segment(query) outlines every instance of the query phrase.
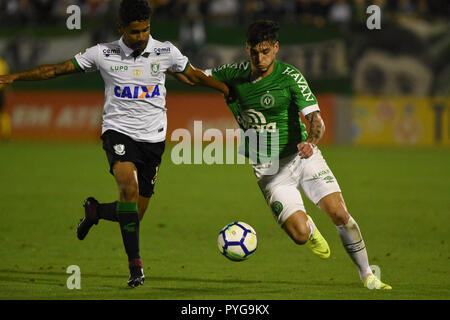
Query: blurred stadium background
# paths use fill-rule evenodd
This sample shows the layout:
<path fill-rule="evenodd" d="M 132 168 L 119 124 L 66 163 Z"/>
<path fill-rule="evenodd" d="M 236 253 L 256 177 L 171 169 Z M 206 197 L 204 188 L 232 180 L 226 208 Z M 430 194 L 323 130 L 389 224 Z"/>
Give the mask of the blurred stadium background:
<path fill-rule="evenodd" d="M 154 9 L 150 31 L 155 39 L 172 41 L 187 55 L 194 66 L 205 69 L 245 58 L 245 31 L 248 24 L 257 18 L 271 18 L 281 22 L 279 60 L 294 64 L 305 76 L 318 99 L 327 128 L 321 149 L 343 188 L 347 203 L 363 231 L 371 262 L 383 268 L 383 278 L 395 288 L 389 293 L 373 293 L 362 287 L 329 219 L 308 201 L 304 204 L 335 252 L 328 262 L 317 263 L 307 249 L 299 250 L 275 224 L 247 166 L 174 165 L 167 150 L 159 175 L 157 192 L 151 201 L 149 217 L 142 225 L 141 240 L 146 270 L 151 279 L 138 291 L 122 291 L 127 272 L 121 240 L 114 224 L 103 223 L 81 244 L 75 237 L 76 223 L 82 214 L 81 200 L 93 194 L 101 201 L 113 201 L 118 195 L 99 140 L 104 88 L 100 73 L 76 74 L 39 82 L 18 82 L 3 88 L 3 109 L 1 119 L 0 166 L 0 299 L 84 298 L 107 299 L 228 299 L 230 291 L 236 299 L 445 299 L 450 297 L 448 244 L 450 124 L 450 10 L 449 0 L 240 0 L 162 0 L 150 2 Z M 41 64 L 65 61 L 89 46 L 118 39 L 116 24 L 119 0 L 0 0 L 0 71 L 21 71 Z M 167 77 L 168 141 L 174 129 L 181 128 L 192 130 L 194 120 L 203 120 L 203 128 L 236 128 L 235 122 L 220 94 L 206 88 L 189 87 Z M 227 263 L 218 253 L 215 241 L 219 229 L 233 219 L 242 219 L 257 230 L 260 243 L 259 254 L 244 264 Z M 66 290 L 67 266 L 76 263 L 83 271 L 82 290 Z M 79 5 L 82 13 L 81 30 L 68 30 L 66 8 L 72 4 Z M 382 10 L 381 30 L 368 30 L 366 7 L 377 4 Z"/>
<path fill-rule="evenodd" d="M 450 37 L 449 26 L 450 6 L 447 0 L 394 0 L 390 1 L 338 0 L 208 0 L 160 0 L 151 2 L 154 9 L 151 33 L 156 39 L 172 41 L 188 56 L 193 65 L 205 69 L 246 58 L 244 47 L 246 26 L 257 18 L 271 18 L 281 23 L 279 60 L 293 64 L 301 70 L 318 98 L 326 119 L 327 131 L 324 143 L 363 145 L 420 145 L 425 146 L 450 145 Z M 113 41 L 119 37 L 116 26 L 119 0 L 52 1 L 48 0 L 1 0 L 0 5 L 0 55 L 9 67 L 10 72 L 20 71 L 40 64 L 61 62 L 70 58 L 82 50 L 99 42 Z M 5 89 L 4 110 L 10 116 L 11 139 L 98 139 L 103 97 L 103 84 L 99 73 L 63 77 L 45 82 L 19 82 Z M 194 119 L 204 121 L 203 128 L 213 127 L 221 129 L 234 126 L 234 121 L 219 96 L 204 88 L 190 88 L 168 77 L 168 101 L 169 133 L 176 128 L 190 128 Z M 369 30 L 366 26 L 366 7 L 376 3 L 382 10 L 381 30 Z M 72 4 L 80 5 L 82 15 L 81 30 L 68 30 L 66 26 L 67 7 Z M 212 113 L 210 104 L 220 104 Z M 8 128 L 3 128 L 3 135 L 8 135 Z"/>

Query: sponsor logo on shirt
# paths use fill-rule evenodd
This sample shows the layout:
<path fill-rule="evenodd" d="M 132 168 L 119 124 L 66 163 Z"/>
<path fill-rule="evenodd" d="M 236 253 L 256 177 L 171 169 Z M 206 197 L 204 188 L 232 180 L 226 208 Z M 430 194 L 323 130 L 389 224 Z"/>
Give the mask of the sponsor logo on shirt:
<path fill-rule="evenodd" d="M 154 52 L 157 54 L 155 55 L 168 54 L 170 53 L 170 47 L 165 47 L 167 48 L 154 48 Z"/>
<path fill-rule="evenodd" d="M 259 132 L 265 131 L 270 132 L 276 132 L 276 122 L 267 123 L 265 116 L 260 112 L 253 109 L 250 109 L 243 112 L 237 118 L 238 123 L 240 124 L 242 128 L 246 130 L 249 129 L 253 129 Z"/>
<path fill-rule="evenodd" d="M 143 99 L 152 98 L 156 96 L 160 96 L 159 86 L 158 85 L 154 86 L 114 86 L 114 95 L 119 98 L 128 99 Z"/>
<path fill-rule="evenodd" d="M 225 69 L 230 68 L 243 70 L 247 70 L 250 65 L 250 62 L 246 61 L 244 62 L 237 63 L 237 62 L 230 64 L 224 64 L 220 66 L 213 69 L 213 72 L 216 72 Z"/>
<path fill-rule="evenodd" d="M 110 66 L 110 71 L 115 72 L 123 72 L 128 70 L 128 66 L 125 66 L 120 65 L 116 66 Z"/>
<path fill-rule="evenodd" d="M 305 78 L 299 73 L 295 70 L 289 67 L 288 67 L 281 73 L 283 74 L 287 74 L 291 76 L 296 82 L 298 86 L 301 90 L 301 92 L 306 101 L 314 101 L 314 98 Z"/>
<path fill-rule="evenodd" d="M 109 57 L 111 55 L 120 55 L 120 48 L 116 48 L 118 49 L 103 49 L 103 54 L 105 57 Z"/>

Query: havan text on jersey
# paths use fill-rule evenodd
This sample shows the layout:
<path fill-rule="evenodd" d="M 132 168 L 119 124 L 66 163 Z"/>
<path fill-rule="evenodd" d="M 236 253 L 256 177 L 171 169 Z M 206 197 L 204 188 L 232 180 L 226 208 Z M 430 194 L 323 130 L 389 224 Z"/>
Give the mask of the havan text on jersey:
<path fill-rule="evenodd" d="M 298 86 L 301 90 L 301 92 L 306 101 L 314 101 L 314 99 L 312 95 L 312 93 L 307 83 L 305 78 L 301 74 L 296 72 L 297 71 L 292 68 L 288 67 L 281 73 L 283 74 L 287 74 L 294 78 L 294 79 L 298 85 Z"/>

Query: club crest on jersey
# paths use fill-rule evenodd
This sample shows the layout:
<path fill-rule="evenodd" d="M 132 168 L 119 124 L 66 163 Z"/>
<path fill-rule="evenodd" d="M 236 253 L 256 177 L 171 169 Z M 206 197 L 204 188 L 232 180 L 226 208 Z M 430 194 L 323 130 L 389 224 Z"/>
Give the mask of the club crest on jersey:
<path fill-rule="evenodd" d="M 117 155 L 124 155 L 125 153 L 125 146 L 122 144 L 117 144 L 113 146 L 114 150 Z"/>
<path fill-rule="evenodd" d="M 123 87 L 119 86 L 115 86 L 114 89 L 114 95 L 119 98 L 130 99 L 135 99 L 152 98 L 156 96 L 160 96 L 159 86 L 157 85 L 155 86 L 132 86 L 134 87 L 126 86 Z"/>
<path fill-rule="evenodd" d="M 267 93 L 263 95 L 260 100 L 260 103 L 262 107 L 267 108 L 273 107 L 275 103 L 275 98 L 269 93 Z"/>
<path fill-rule="evenodd" d="M 153 76 L 157 76 L 159 73 L 160 68 L 160 64 L 155 62 L 154 62 L 152 63 L 151 64 L 151 75 Z"/>
<path fill-rule="evenodd" d="M 283 210 L 283 206 L 281 202 L 277 201 L 276 201 L 272 203 L 271 206 L 273 213 L 278 217 Z"/>

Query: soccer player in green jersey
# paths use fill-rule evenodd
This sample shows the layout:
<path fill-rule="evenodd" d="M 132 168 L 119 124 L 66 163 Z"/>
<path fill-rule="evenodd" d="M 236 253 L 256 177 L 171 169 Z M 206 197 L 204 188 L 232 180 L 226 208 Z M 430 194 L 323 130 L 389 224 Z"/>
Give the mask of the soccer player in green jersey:
<path fill-rule="evenodd" d="M 276 135 L 278 141 L 274 146 L 273 139 L 266 139 L 269 145 L 263 153 L 259 147 L 254 152 L 258 155 L 253 169 L 260 188 L 278 223 L 296 244 L 307 244 L 314 253 L 324 259 L 330 257 L 330 248 L 311 218 L 306 213 L 300 191 L 300 187 L 309 199 L 328 215 L 336 227 L 346 251 L 357 267 L 364 286 L 371 289 L 392 289 L 389 285 L 383 283 L 373 274 L 369 265 L 367 251 L 357 223 L 347 210 L 339 185 L 317 146 L 324 133 L 325 128 L 317 101 L 303 75 L 294 66 L 275 60 L 279 47 L 278 36 L 279 26 L 276 22 L 264 20 L 253 23 L 248 27 L 246 48 L 250 61 L 228 64 L 204 72 L 227 85 L 234 94 L 236 100 L 226 102 L 243 131 L 255 129 L 259 134 Z M 255 148 L 245 139 L 246 157 Z M 301 112 L 310 125 L 309 133 L 299 115 Z"/>

